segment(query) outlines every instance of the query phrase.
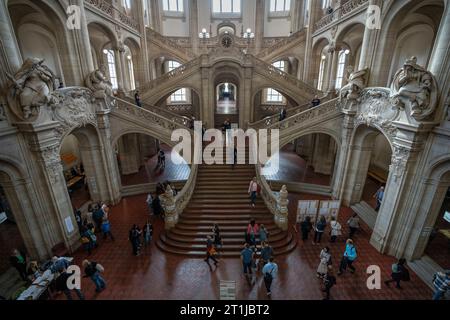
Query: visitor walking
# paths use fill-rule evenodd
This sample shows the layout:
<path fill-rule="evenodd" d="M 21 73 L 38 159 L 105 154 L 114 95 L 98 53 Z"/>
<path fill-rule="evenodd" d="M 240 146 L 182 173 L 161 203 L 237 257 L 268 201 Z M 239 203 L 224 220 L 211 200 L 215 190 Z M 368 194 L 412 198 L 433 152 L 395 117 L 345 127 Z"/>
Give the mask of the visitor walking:
<path fill-rule="evenodd" d="M 26 269 L 27 264 L 26 259 L 26 255 L 18 250 L 19 249 L 13 249 L 10 258 L 10 262 L 13 267 L 17 270 L 20 276 L 24 281 L 28 281 Z"/>
<path fill-rule="evenodd" d="M 139 256 L 140 254 L 140 246 L 141 242 L 140 239 L 141 231 L 137 225 L 135 223 L 132 228 L 129 232 L 129 239 L 132 245 L 132 251 L 135 256 Z"/>
<path fill-rule="evenodd" d="M 104 272 L 104 270 L 103 266 L 98 263 L 93 261 L 91 262 L 88 260 L 84 260 L 82 264 L 83 265 L 85 274 L 84 277 L 89 277 L 94 283 L 96 287 L 96 292 L 100 292 L 106 288 L 106 283 L 105 281 L 100 274 Z"/>
<path fill-rule="evenodd" d="M 381 206 L 382 201 L 384 196 L 384 186 L 381 186 L 373 196 L 376 200 L 376 206 L 375 211 L 377 211 L 378 212 Z"/>
<path fill-rule="evenodd" d="M 164 218 L 164 210 L 161 204 L 161 201 L 158 195 L 156 195 L 153 199 L 152 208 L 153 206 L 153 212 L 154 216 Z"/>
<path fill-rule="evenodd" d="M 384 282 L 388 287 L 391 282 L 395 282 L 396 284 L 396 288 L 401 289 L 400 284 L 401 281 L 409 281 L 410 277 L 409 272 L 406 267 L 405 264 L 406 264 L 406 260 L 404 258 L 400 258 L 397 263 L 393 264 L 392 267 L 391 279 Z"/>
<path fill-rule="evenodd" d="M 434 275 L 433 282 L 434 290 L 433 300 L 440 300 L 443 298 L 450 287 L 450 270 L 446 270 L 445 272 L 438 272 Z"/>
<path fill-rule="evenodd" d="M 263 242 L 262 245 L 260 255 L 261 258 L 260 259 L 263 264 L 263 266 L 268 263 L 271 257 L 273 257 L 274 251 L 273 253 L 273 248 L 270 246 L 268 242 Z"/>
<path fill-rule="evenodd" d="M 316 222 L 314 238 L 313 243 L 315 245 L 321 242 L 321 238 L 325 230 L 327 224 L 326 219 L 324 216 L 320 216 L 319 220 Z"/>
<path fill-rule="evenodd" d="M 313 107 L 318 107 L 316 106 L 320 105 L 321 101 L 317 95 L 316 95 L 312 101 L 311 100 L 312 106 Z"/>
<path fill-rule="evenodd" d="M 268 263 L 263 266 L 262 272 L 264 276 L 264 281 L 267 291 L 267 295 L 271 297 L 271 286 L 273 281 L 276 277 L 278 272 L 278 265 L 274 262 L 274 258 L 272 257 L 271 257 Z"/>
<path fill-rule="evenodd" d="M 82 234 L 82 217 L 81 211 L 78 209 L 77 208 L 74 212 L 75 218 L 78 228 L 80 235 Z"/>
<path fill-rule="evenodd" d="M 147 223 L 144 225 L 143 230 L 144 243 L 145 247 L 149 247 L 151 243 L 152 239 L 153 231 L 153 227 L 152 225 L 148 220 Z"/>
<path fill-rule="evenodd" d="M 324 247 L 321 251 L 319 256 L 320 260 L 317 270 L 317 277 L 319 278 L 323 278 L 327 274 L 328 268 L 331 264 L 332 263 L 331 259 L 331 255 L 329 247 Z"/>
<path fill-rule="evenodd" d="M 251 276 L 252 272 L 252 265 L 254 254 L 254 252 L 250 247 L 248 243 L 246 243 L 243 250 L 241 252 L 241 259 L 243 266 L 244 275 L 248 276 L 250 274 Z"/>
<path fill-rule="evenodd" d="M 136 90 L 135 92 L 134 99 L 135 97 L 135 102 L 137 106 L 142 107 L 142 105 L 140 95 L 138 90 Z"/>
<path fill-rule="evenodd" d="M 313 226 L 311 222 L 311 218 L 310 216 L 306 216 L 303 222 L 301 222 L 300 227 L 302 235 L 302 240 L 305 241 L 308 239 L 309 232 L 311 231 Z"/>
<path fill-rule="evenodd" d="M 115 239 L 111 231 L 111 224 L 109 220 L 107 214 L 103 219 L 103 221 L 101 227 L 103 234 L 103 239 L 106 240 L 108 235 L 113 242 Z"/>
<path fill-rule="evenodd" d="M 166 163 L 165 152 L 161 149 L 160 149 L 158 157 L 159 158 L 158 162 L 160 163 L 160 169 L 162 172 L 165 168 Z"/>
<path fill-rule="evenodd" d="M 149 211 L 149 214 L 152 215 L 153 213 L 153 198 L 151 193 L 148 193 L 146 200 L 147 207 Z"/>
<path fill-rule="evenodd" d="M 341 235 L 342 235 L 342 228 L 341 224 L 338 221 L 337 222 L 335 217 L 331 217 L 330 228 L 331 228 L 330 235 L 331 236 L 330 241 L 332 243 L 336 242 L 337 237 Z"/>
<path fill-rule="evenodd" d="M 223 244 L 222 237 L 221 239 L 220 229 L 218 225 L 219 224 L 214 224 L 213 229 L 213 241 L 214 245 L 217 249 L 222 248 Z"/>
<path fill-rule="evenodd" d="M 259 232 L 259 227 L 255 220 L 253 218 L 248 225 L 247 227 L 246 234 L 246 242 L 250 245 L 254 247 L 256 247 L 256 236 Z"/>
<path fill-rule="evenodd" d="M 67 273 L 68 272 L 65 268 L 55 281 L 55 286 L 56 290 L 63 292 L 67 298 L 67 300 L 73 300 L 71 293 L 71 290 L 74 290 L 80 301 L 81 300 L 85 300 L 85 298 L 83 294 L 80 289 L 75 288 L 73 289 L 69 289 L 67 284 L 68 280 L 71 275 Z"/>
<path fill-rule="evenodd" d="M 334 275 L 333 269 L 331 265 L 328 268 L 326 276 L 323 278 L 323 282 L 324 286 L 323 292 L 325 292 L 325 296 L 324 300 L 330 300 L 330 291 L 333 286 L 338 282 L 336 282 L 336 278 Z"/>
<path fill-rule="evenodd" d="M 264 242 L 268 241 L 269 233 L 264 225 L 265 224 L 261 224 L 259 230 L 259 240 L 261 244 L 261 246 Z"/>
<path fill-rule="evenodd" d="M 217 252 L 214 246 L 213 240 L 211 235 L 209 235 L 207 236 L 206 247 L 206 257 L 204 261 L 208 264 L 209 268 L 212 269 L 212 268 L 209 262 L 210 259 L 213 260 L 215 266 L 217 267 L 219 263 L 217 259 L 216 258 Z"/>
<path fill-rule="evenodd" d="M 356 213 L 347 221 L 347 225 L 349 226 L 349 234 L 348 238 L 352 240 L 354 235 L 360 227 L 359 222 L 359 218 L 357 214 Z"/>
<path fill-rule="evenodd" d="M 258 185 L 256 177 L 254 177 L 250 182 L 248 190 L 248 192 L 250 195 L 251 200 L 251 204 L 254 208 L 255 207 L 257 194 L 258 190 Z"/>
<path fill-rule="evenodd" d="M 282 108 L 280 112 L 279 120 L 280 122 L 284 120 L 286 117 L 287 113 L 285 108 Z"/>
<path fill-rule="evenodd" d="M 340 264 L 338 275 L 341 275 L 346 269 L 348 266 L 350 269 L 351 273 L 355 273 L 355 268 L 352 263 L 356 260 L 357 256 L 357 252 L 352 240 L 348 239 L 346 243 L 346 246 L 344 254 Z"/>
<path fill-rule="evenodd" d="M 103 207 L 100 207 L 96 206 L 93 211 L 92 218 L 95 224 L 95 228 L 94 233 L 99 231 L 100 233 L 103 220 L 103 218 L 105 214 Z"/>

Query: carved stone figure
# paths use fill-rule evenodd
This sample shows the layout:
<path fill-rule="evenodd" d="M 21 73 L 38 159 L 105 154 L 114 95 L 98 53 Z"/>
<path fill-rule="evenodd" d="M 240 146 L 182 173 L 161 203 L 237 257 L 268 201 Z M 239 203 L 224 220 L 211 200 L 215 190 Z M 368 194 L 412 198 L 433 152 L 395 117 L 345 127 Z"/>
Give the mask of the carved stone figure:
<path fill-rule="evenodd" d="M 8 77 L 12 82 L 10 98 L 10 104 L 13 110 L 12 110 L 19 118 L 28 119 L 38 114 L 39 108 L 43 105 L 50 103 L 53 99 L 51 94 L 56 89 L 55 76 L 53 72 L 48 67 L 44 65 L 44 61 L 37 58 L 28 58 L 14 76 L 7 74 Z"/>
<path fill-rule="evenodd" d="M 368 68 L 366 68 L 361 70 L 351 73 L 347 84 L 341 89 L 340 94 L 340 99 L 357 100 L 362 90 L 366 87 L 368 71 Z"/>
<path fill-rule="evenodd" d="M 405 62 L 403 67 L 395 74 L 391 88 L 393 91 L 392 100 L 396 106 L 402 108 L 406 105 L 410 110 L 410 115 L 417 120 L 423 120 L 430 116 L 435 111 L 437 99 L 437 94 L 436 81 L 431 73 L 417 64 L 417 57 L 412 57 Z"/>
<path fill-rule="evenodd" d="M 104 98 L 108 96 L 112 96 L 112 85 L 110 81 L 106 78 L 105 74 L 105 70 L 104 66 L 103 66 L 89 74 L 86 80 L 86 86 L 94 92 L 94 98 Z"/>

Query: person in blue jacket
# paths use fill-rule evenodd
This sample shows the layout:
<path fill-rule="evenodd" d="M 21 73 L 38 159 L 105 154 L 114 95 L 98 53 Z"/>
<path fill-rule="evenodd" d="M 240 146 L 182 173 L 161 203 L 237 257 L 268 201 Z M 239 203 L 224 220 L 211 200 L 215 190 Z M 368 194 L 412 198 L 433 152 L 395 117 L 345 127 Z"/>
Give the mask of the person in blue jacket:
<path fill-rule="evenodd" d="M 352 274 L 353 273 L 355 272 L 355 268 L 352 263 L 356 260 L 357 256 L 357 252 L 352 240 L 348 239 L 346 243 L 346 246 L 344 254 L 340 264 L 338 275 L 340 275 L 346 270 L 347 266 L 348 266 Z"/>

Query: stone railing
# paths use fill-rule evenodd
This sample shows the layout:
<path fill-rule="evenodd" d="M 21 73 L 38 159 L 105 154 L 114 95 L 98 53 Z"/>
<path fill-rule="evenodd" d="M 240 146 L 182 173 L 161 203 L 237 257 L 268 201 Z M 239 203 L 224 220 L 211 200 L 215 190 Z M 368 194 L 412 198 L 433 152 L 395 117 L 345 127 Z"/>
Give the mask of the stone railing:
<path fill-rule="evenodd" d="M 252 61 L 254 66 L 258 71 L 272 79 L 277 82 L 281 84 L 286 84 L 286 83 L 290 84 L 303 91 L 313 96 L 318 95 L 322 95 L 321 91 L 320 91 L 304 82 L 289 74 L 272 65 L 265 62 L 253 56 L 248 55 Z"/>
<path fill-rule="evenodd" d="M 188 204 L 195 190 L 198 169 L 198 165 L 192 163 L 191 167 L 191 171 L 188 179 L 185 184 L 183 188 L 177 195 L 175 198 L 175 208 L 176 216 L 175 225 L 178 221 L 178 218 L 182 213 Z M 166 226 L 166 230 L 167 228 L 170 226 Z"/>
<path fill-rule="evenodd" d="M 138 22 L 109 3 L 103 0 L 86 0 L 84 1 L 87 5 L 87 8 L 91 9 L 95 7 L 94 12 L 97 10 L 111 19 L 118 22 L 123 25 L 129 27 L 135 31 L 140 32 L 139 24 Z"/>
<path fill-rule="evenodd" d="M 175 113 L 180 112 L 190 112 L 192 109 L 192 104 L 168 104 L 167 107 L 168 110 Z"/>
<path fill-rule="evenodd" d="M 183 45 L 178 43 L 171 38 L 166 37 L 162 35 L 154 30 L 150 28 L 146 28 L 147 36 L 150 41 L 155 41 L 159 43 L 160 45 L 168 47 L 188 57 L 193 59 L 196 57 L 194 53 Z"/>
<path fill-rule="evenodd" d="M 155 79 L 151 80 L 151 81 L 139 86 L 138 90 L 142 92 L 153 89 L 159 85 L 167 85 L 167 81 L 179 78 L 187 74 L 194 69 L 200 65 L 201 61 L 200 57 L 198 57 L 170 71 Z"/>
<path fill-rule="evenodd" d="M 288 37 L 280 39 L 279 37 L 264 40 L 264 44 L 266 48 L 262 50 L 257 54 L 256 53 L 256 57 L 261 58 L 266 56 L 281 48 L 282 48 L 288 45 L 292 45 L 294 41 L 304 36 L 305 36 L 305 28 L 294 33 Z"/>
<path fill-rule="evenodd" d="M 141 102 L 144 109 L 149 111 L 160 115 L 166 118 L 167 119 L 182 125 L 186 127 L 190 127 L 190 119 L 184 116 L 181 116 L 177 114 L 163 108 L 157 106 L 153 106 L 143 102 Z M 124 103 L 134 105 L 130 98 L 127 98 L 131 100 L 129 101 L 115 97 L 116 100 L 121 102 Z"/>
<path fill-rule="evenodd" d="M 255 129 L 268 127 L 277 122 L 279 122 L 279 113 L 278 113 L 271 116 L 265 117 L 266 118 L 260 120 L 253 123 L 249 123 L 247 127 L 255 128 Z M 289 108 L 286 109 L 287 116 L 290 117 L 305 111 L 311 107 L 312 107 L 311 102 L 307 102 L 307 103 L 297 106 Z M 320 98 L 320 99 L 322 103 L 326 102 L 328 98 L 328 96 L 324 96 Z"/>
<path fill-rule="evenodd" d="M 277 122 L 267 127 L 269 129 L 278 129 L 282 130 L 285 129 L 292 128 L 300 124 L 304 127 L 311 125 L 315 122 L 319 122 L 323 120 L 323 115 L 329 115 L 336 111 L 341 111 L 341 106 L 339 100 L 339 98 L 335 98 L 324 103 L 316 107 L 308 109 L 295 115 L 289 117 L 282 121 Z"/>
<path fill-rule="evenodd" d="M 321 29 L 346 16 L 368 3 L 369 0 L 349 0 L 336 9 L 331 13 L 326 15 L 317 22 L 315 23 L 314 28 L 314 33 Z"/>
<path fill-rule="evenodd" d="M 186 129 L 186 126 L 180 123 L 174 121 L 161 115 L 156 113 L 137 106 L 124 100 L 114 97 L 113 98 L 113 105 L 112 112 L 117 111 L 125 114 L 132 117 L 143 124 L 144 126 L 155 125 L 163 129 L 172 131 L 178 129 Z"/>

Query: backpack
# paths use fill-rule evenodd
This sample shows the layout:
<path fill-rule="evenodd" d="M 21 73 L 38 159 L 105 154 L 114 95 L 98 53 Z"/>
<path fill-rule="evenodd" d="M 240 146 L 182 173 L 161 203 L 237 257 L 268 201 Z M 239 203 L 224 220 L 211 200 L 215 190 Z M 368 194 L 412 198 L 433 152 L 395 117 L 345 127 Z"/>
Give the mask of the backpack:
<path fill-rule="evenodd" d="M 274 271 L 275 267 L 273 267 L 271 271 L 269 273 L 265 273 L 264 276 L 264 280 L 267 281 L 272 281 L 273 279 L 272 272 Z"/>

